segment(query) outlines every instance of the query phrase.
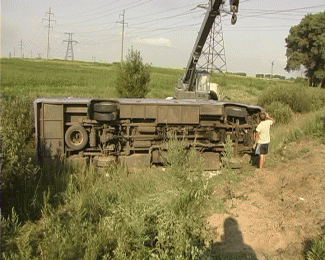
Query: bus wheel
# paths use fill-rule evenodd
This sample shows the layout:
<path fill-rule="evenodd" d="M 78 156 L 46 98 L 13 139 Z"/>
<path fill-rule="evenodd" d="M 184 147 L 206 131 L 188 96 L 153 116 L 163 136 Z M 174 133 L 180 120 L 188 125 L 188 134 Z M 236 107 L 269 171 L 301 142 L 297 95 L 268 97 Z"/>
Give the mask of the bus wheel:
<path fill-rule="evenodd" d="M 85 128 L 81 126 L 77 125 L 78 126 L 70 126 L 67 130 L 65 134 L 65 141 L 68 147 L 72 148 L 74 150 L 80 150 L 84 148 L 87 145 L 88 141 L 88 134 Z"/>

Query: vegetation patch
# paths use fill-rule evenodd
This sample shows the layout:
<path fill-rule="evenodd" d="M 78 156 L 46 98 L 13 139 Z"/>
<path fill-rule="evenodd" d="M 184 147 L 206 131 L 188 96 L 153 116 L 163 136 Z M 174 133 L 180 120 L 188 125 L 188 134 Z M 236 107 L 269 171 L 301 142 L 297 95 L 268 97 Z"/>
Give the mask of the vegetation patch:
<path fill-rule="evenodd" d="M 172 134 L 169 138 L 169 152 L 166 157 L 168 165 L 164 171 L 160 168 L 144 169 L 136 174 L 131 174 L 115 164 L 99 174 L 92 166 L 84 166 L 73 167 L 68 164 L 53 161 L 42 164 L 35 162 L 34 156 L 32 99 L 38 96 L 72 96 L 109 98 L 118 96 L 115 90 L 116 73 L 118 64 L 106 64 L 60 61 L 38 61 L 14 59 L 2 59 L 2 116 L 1 120 L 3 157 L 1 190 L 3 198 L 1 228 L 2 258 L 7 259 L 203 259 L 213 259 L 212 249 L 209 243 L 209 230 L 207 230 L 206 218 L 213 206 L 214 212 L 225 212 L 228 199 L 234 199 L 236 185 L 240 179 L 237 174 L 228 167 L 226 162 L 231 160 L 232 153 L 231 146 L 226 144 L 225 165 L 220 174 L 210 175 L 203 173 L 199 156 L 192 150 L 184 150 L 182 140 L 175 140 Z M 279 80 L 275 81 L 230 75 L 214 74 L 211 81 L 219 84 L 225 94 L 230 96 L 232 101 L 243 102 L 259 101 L 278 122 L 271 131 L 270 158 L 269 162 L 277 164 L 283 155 L 290 159 L 308 154 L 308 150 L 301 150 L 297 152 L 281 153 L 287 144 L 306 138 L 313 138 L 324 141 L 324 112 L 325 96 L 323 90 L 303 87 L 303 83 Z M 165 97 L 173 95 L 175 82 L 183 72 L 175 69 L 152 68 L 152 76 L 147 97 Z M 323 238 L 314 241 L 314 246 L 308 254 L 309 259 L 317 259 L 324 251 Z M 295 115 L 288 118 L 291 109 Z"/>
<path fill-rule="evenodd" d="M 276 121 L 278 123 L 289 123 L 292 119 L 294 115 L 293 111 L 292 110 L 288 104 L 283 104 L 282 102 L 276 101 L 274 102 L 273 102 L 269 105 L 265 107 L 265 110 L 272 115 L 272 116 Z"/>
<path fill-rule="evenodd" d="M 287 104 L 294 112 L 299 113 L 314 111 L 321 108 L 325 103 L 324 94 L 324 90 L 305 87 L 295 86 L 272 86 L 263 91 L 259 97 L 258 101 L 261 106 L 266 107 L 270 105 L 274 102 L 280 102 L 283 104 Z"/>
<path fill-rule="evenodd" d="M 172 139 L 170 147 L 173 155 L 187 165 L 188 169 L 180 166 L 180 162 L 169 160 L 170 166 L 164 171 L 155 168 L 134 174 L 130 174 L 117 165 L 107 168 L 104 173 L 99 173 L 93 168 L 75 168 L 71 173 L 66 189 L 62 194 L 63 201 L 56 210 L 50 202 L 48 197 L 45 193 L 41 219 L 37 222 L 19 226 L 18 217 L 14 212 L 3 221 L 3 257 L 9 259 L 31 259 L 41 257 L 48 259 L 99 259 L 198 259 L 209 254 L 209 249 L 206 240 L 206 224 L 203 209 L 209 199 L 213 186 L 205 178 L 192 155 L 184 159 L 178 152 L 183 153 L 182 144 Z"/>

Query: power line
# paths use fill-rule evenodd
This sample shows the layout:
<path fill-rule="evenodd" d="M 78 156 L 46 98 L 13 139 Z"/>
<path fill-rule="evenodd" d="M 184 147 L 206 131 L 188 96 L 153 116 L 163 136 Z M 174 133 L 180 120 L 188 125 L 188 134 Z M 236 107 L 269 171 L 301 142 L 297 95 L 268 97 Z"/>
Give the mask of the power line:
<path fill-rule="evenodd" d="M 265 15 L 276 14 L 280 13 L 291 12 L 295 11 L 300 10 L 310 9 L 317 8 L 325 6 L 325 5 L 319 5 L 317 6 L 313 6 L 297 8 L 291 9 L 276 10 L 268 11 L 270 10 L 261 11 L 262 13 L 260 14 Z M 258 16 L 260 15 L 253 15 L 249 16 L 244 16 L 241 18 L 249 18 Z"/>
<path fill-rule="evenodd" d="M 189 20 L 198 21 L 198 17 L 196 11 L 184 10 L 184 7 L 194 6 L 188 2 L 185 5 L 178 7 L 171 7 L 167 10 L 159 11 L 157 9 L 150 13 L 142 12 L 134 13 L 131 18 L 128 11 L 128 21 L 130 24 L 130 19 L 136 23 L 129 25 L 128 33 L 124 37 L 123 42 L 131 37 L 154 37 L 157 35 L 161 36 L 162 35 L 181 30 L 187 30 L 198 31 L 194 28 L 201 23 L 185 23 Z M 115 43 L 118 41 L 116 37 L 120 37 L 117 32 L 110 24 L 116 22 L 111 20 L 110 14 L 115 13 L 114 11 L 124 6 L 124 4 L 117 4 L 118 1 L 108 0 L 111 2 L 106 4 L 102 7 L 96 6 L 93 9 L 82 12 L 84 13 L 88 13 L 92 22 L 88 20 L 77 21 L 74 26 L 77 27 L 83 27 L 77 29 L 76 33 L 86 41 L 86 36 L 91 37 L 91 41 L 95 44 L 100 44 Z M 312 7 L 305 7 L 283 10 L 250 10 L 245 14 L 241 12 L 240 14 L 240 18 L 257 17 L 258 20 L 261 16 L 268 19 L 280 19 L 293 20 L 293 14 L 299 16 L 298 12 L 300 13 L 302 9 L 307 9 Z M 149 7 L 150 0 L 140 0 L 136 1 L 129 1 L 128 6 L 124 10 L 133 10 L 139 6 Z M 276 30 L 277 26 L 276 25 L 269 29 L 257 26 L 253 26 L 244 30 L 256 28 L 256 31 L 270 31 Z M 104 16 L 95 16 L 89 12 L 94 12 L 100 8 L 104 8 L 109 11 L 102 10 L 101 12 L 107 12 Z M 142 17 L 143 23 L 139 23 L 137 19 Z M 61 33 L 68 29 L 62 27 Z M 240 26 L 233 31 L 240 31 Z M 286 18 L 275 16 L 282 16 L 287 14 Z M 49 33 L 48 31 L 48 48 L 49 46 Z M 64 24 L 59 24 L 56 26 L 64 26 Z M 71 2 L 75 2 L 77 1 L 66 0 Z M 47 27 L 51 26 L 50 21 Z M 47 17 L 52 18 L 52 14 Z M 71 30 L 71 23 L 69 23 L 70 29 Z M 95 41 L 100 41 L 100 43 L 96 43 Z M 35 34 L 39 32 L 36 30 Z M 102 18 L 102 20 L 97 20 Z"/>
<path fill-rule="evenodd" d="M 323 4 L 324 5 L 310 6 L 306 7 L 302 7 L 290 9 L 286 9 L 278 10 L 280 9 L 275 10 L 277 9 L 272 10 L 268 9 L 249 9 L 241 8 L 241 10 L 245 10 L 261 12 L 288 12 L 300 10 L 312 9 L 322 7 L 324 7 L 325 5 Z"/>
<path fill-rule="evenodd" d="M 88 9 L 87 7 L 87 10 L 76 14 L 74 15 L 67 15 L 56 17 L 59 18 L 67 18 L 67 17 L 69 18 L 80 17 L 78 18 L 83 17 L 87 17 L 100 14 L 104 12 L 103 11 L 99 13 L 92 14 L 86 15 L 82 15 L 99 9 L 104 10 L 102 9 L 108 6 L 112 7 L 111 6 L 111 5 L 117 2 L 119 2 L 119 0 L 116 0 L 116 1 L 97 7 L 93 9 Z"/>
<path fill-rule="evenodd" d="M 103 18 L 107 18 L 107 17 L 118 13 L 122 10 L 118 10 L 118 11 L 110 13 L 107 13 L 107 11 L 103 11 L 93 15 L 96 15 L 93 18 L 69 24 L 70 25 L 78 24 L 87 22 L 100 19 Z M 144 0 L 138 0 L 134 2 L 130 4 L 129 4 L 127 8 L 124 8 L 124 10 L 128 10 L 133 8 L 136 7 L 140 6 L 149 2 L 153 0 L 148 0 L 145 2 L 140 4 L 134 5 L 134 4 Z M 121 7 L 116 7 L 118 8 L 114 8 L 110 9 L 110 11 L 118 9 L 121 9 Z M 97 15 L 102 13 L 106 13 L 104 15 L 100 16 Z"/>

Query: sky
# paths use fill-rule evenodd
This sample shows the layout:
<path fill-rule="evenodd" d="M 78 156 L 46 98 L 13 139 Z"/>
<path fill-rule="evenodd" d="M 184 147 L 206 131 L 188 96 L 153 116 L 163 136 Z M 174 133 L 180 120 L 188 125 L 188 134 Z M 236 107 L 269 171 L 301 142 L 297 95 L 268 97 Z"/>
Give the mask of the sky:
<path fill-rule="evenodd" d="M 124 13 L 124 26 L 123 59 L 131 48 L 140 52 L 144 62 L 156 66 L 163 67 L 182 68 L 186 67 L 205 14 L 206 10 L 197 6 L 209 3 L 208 0 L 56 0 L 1 0 L 1 57 L 47 58 L 48 38 L 50 49 L 48 54 L 50 59 L 65 59 L 68 46 L 69 33 L 72 33 L 74 60 L 104 62 L 112 63 L 120 61 L 121 57 L 123 18 Z M 271 73 L 273 61 L 273 73 L 290 77 L 300 76 L 301 72 L 288 74 L 284 69 L 286 64 L 286 52 L 285 39 L 288 35 L 291 27 L 298 24 L 306 14 L 325 11 L 325 0 L 272 0 L 240 0 L 237 22 L 234 26 L 230 24 L 229 1 L 226 0 L 221 14 L 223 42 L 227 72 L 244 72 L 250 75 Z"/>

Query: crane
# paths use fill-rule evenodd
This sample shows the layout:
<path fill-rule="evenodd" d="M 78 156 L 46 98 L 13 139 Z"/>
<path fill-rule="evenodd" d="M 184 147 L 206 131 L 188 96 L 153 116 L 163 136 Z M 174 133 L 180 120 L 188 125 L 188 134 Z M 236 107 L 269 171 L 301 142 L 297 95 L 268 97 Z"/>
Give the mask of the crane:
<path fill-rule="evenodd" d="M 209 34 L 214 22 L 216 17 L 220 15 L 220 6 L 225 2 L 222 0 L 209 0 L 209 6 L 206 13 L 199 32 L 183 76 L 180 80 L 179 78 L 177 85 L 175 89 L 175 98 L 180 99 L 211 99 L 209 91 L 209 83 L 207 73 L 198 73 L 196 70 L 196 65 L 198 61 L 207 38 Z M 232 15 L 231 23 L 234 25 L 236 23 L 237 19 L 236 13 L 238 12 L 239 0 L 230 0 L 230 11 Z"/>

